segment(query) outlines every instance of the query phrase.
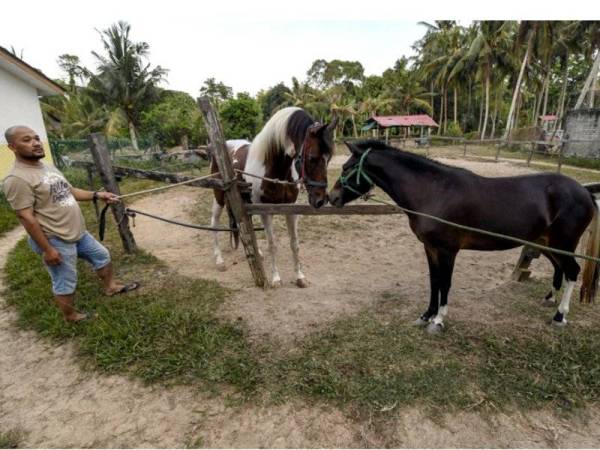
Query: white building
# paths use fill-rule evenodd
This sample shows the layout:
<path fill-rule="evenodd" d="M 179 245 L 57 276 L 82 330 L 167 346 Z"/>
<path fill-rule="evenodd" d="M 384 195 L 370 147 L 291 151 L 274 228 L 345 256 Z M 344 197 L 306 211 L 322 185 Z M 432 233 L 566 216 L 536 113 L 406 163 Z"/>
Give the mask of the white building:
<path fill-rule="evenodd" d="M 30 66 L 4 48 L 0 47 L 0 181 L 5 177 L 14 160 L 14 154 L 8 147 L 4 135 L 4 131 L 11 126 L 18 125 L 28 126 L 39 133 L 46 151 L 46 160 L 51 162 L 50 152 L 47 135 L 43 120 L 39 97 L 50 95 L 64 95 L 65 91 L 40 71 Z"/>

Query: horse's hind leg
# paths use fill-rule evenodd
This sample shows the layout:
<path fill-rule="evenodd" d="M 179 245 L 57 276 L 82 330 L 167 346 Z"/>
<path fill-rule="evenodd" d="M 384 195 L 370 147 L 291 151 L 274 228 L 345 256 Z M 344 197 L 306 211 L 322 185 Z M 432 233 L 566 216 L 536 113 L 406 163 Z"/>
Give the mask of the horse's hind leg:
<path fill-rule="evenodd" d="M 559 265 L 564 272 L 566 284 L 561 300 L 552 322 L 554 325 L 563 326 L 567 324 L 566 316 L 569 311 L 570 302 L 577 278 L 580 271 L 580 267 L 572 256 L 555 255 Z"/>
<path fill-rule="evenodd" d="M 267 238 L 268 248 L 269 254 L 271 258 L 272 273 L 271 282 L 271 287 L 280 287 L 282 283 L 278 269 L 276 263 L 276 253 L 277 249 L 273 229 L 273 215 L 261 215 L 262 220 Z"/>
<path fill-rule="evenodd" d="M 548 258 L 552 264 L 554 269 L 554 273 L 553 277 L 552 288 L 542 301 L 542 305 L 550 307 L 555 305 L 556 301 L 555 297 L 558 295 L 558 292 L 561 288 L 564 274 L 554 255 L 550 252 L 542 251 L 542 254 Z"/>
<path fill-rule="evenodd" d="M 217 269 L 221 271 L 225 271 L 226 267 L 223 260 L 219 244 L 217 231 L 213 231 L 214 245 L 214 257 L 215 255 Z M 223 208 L 216 199 L 213 199 L 212 211 L 211 222 L 211 227 L 219 227 L 220 218 Z"/>
<path fill-rule="evenodd" d="M 296 285 L 301 288 L 307 287 L 305 276 L 302 271 L 301 264 L 299 258 L 299 251 L 298 228 L 298 222 L 299 216 L 295 215 L 286 215 L 286 220 L 288 232 L 290 240 L 290 247 L 292 252 L 295 272 L 296 276 Z"/>

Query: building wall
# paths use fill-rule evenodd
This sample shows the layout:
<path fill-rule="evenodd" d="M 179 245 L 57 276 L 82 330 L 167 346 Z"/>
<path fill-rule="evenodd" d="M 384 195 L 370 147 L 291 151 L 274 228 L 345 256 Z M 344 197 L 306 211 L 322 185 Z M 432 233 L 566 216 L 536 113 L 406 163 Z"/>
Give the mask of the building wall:
<path fill-rule="evenodd" d="M 565 154 L 571 156 L 578 156 L 594 158 L 600 158 L 600 109 L 578 109 L 580 110 L 569 111 L 566 116 L 565 121 L 565 129 L 563 137 L 569 140 L 592 140 L 595 142 L 573 142 L 566 145 L 565 150 Z"/>
<path fill-rule="evenodd" d="M 10 73 L 0 69 L 0 181 L 4 178 L 12 165 L 14 160 L 14 154 L 8 147 L 4 136 L 4 132 L 8 127 L 16 125 L 24 125 L 30 127 L 38 133 L 46 150 L 46 156 L 45 161 L 52 163 L 49 149 L 48 140 L 44 124 L 40 105 L 36 89 Z"/>

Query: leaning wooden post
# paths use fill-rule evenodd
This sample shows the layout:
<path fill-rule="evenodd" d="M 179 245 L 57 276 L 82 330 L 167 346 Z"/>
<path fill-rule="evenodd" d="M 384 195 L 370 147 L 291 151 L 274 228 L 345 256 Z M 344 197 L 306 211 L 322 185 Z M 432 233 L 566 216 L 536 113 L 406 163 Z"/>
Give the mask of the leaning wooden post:
<path fill-rule="evenodd" d="M 464 149 L 463 150 L 463 157 L 466 157 L 467 149 L 467 142 L 466 138 L 463 138 Z"/>
<path fill-rule="evenodd" d="M 533 141 L 531 144 L 531 148 L 528 155 L 527 161 L 527 165 L 528 167 L 530 166 L 534 151 L 535 144 Z"/>
<path fill-rule="evenodd" d="M 226 187 L 225 192 L 226 198 L 239 228 L 240 238 L 243 244 L 247 260 L 255 282 L 258 287 L 268 287 L 262 261 L 259 252 L 251 216 L 247 214 L 237 183 L 237 178 L 235 174 L 229 153 L 227 152 L 221 127 L 209 98 L 204 96 L 198 99 L 198 104 L 203 114 L 205 123 L 213 149 L 213 156 L 216 160 L 223 182 Z"/>
<path fill-rule="evenodd" d="M 565 143 L 566 142 L 562 141 L 559 147 L 558 154 L 558 159 L 557 172 L 560 173 L 561 171 L 563 160 L 563 154 Z"/>
<path fill-rule="evenodd" d="M 103 185 L 107 191 L 119 195 L 121 194 L 117 183 L 114 174 L 109 153 L 106 137 L 101 133 L 92 133 L 88 138 L 90 149 L 97 169 L 100 175 Z M 125 208 L 122 203 L 115 203 L 110 206 L 117 225 L 124 249 L 127 253 L 131 253 L 137 250 L 135 241 L 128 224 L 128 217 L 125 212 Z"/>
<path fill-rule="evenodd" d="M 513 270 L 511 277 L 514 281 L 522 282 L 528 279 L 531 273 L 529 267 L 533 259 L 539 258 L 541 254 L 540 250 L 530 247 L 524 246 L 519 257 L 518 261 Z"/>

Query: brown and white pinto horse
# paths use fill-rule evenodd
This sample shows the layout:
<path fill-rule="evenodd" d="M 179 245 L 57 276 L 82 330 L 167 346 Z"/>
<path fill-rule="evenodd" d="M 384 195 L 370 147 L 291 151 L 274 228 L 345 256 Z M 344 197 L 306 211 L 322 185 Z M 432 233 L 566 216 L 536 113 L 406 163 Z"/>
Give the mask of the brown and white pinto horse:
<path fill-rule="evenodd" d="M 291 182 L 287 184 L 282 184 L 246 175 L 239 178 L 251 184 L 251 203 L 296 203 L 299 191 L 299 181 L 307 188 L 309 203 L 317 209 L 327 203 L 327 165 L 334 152 L 333 131 L 336 119 L 330 125 L 317 123 L 303 109 L 296 107 L 288 107 L 280 110 L 273 115 L 251 144 L 246 141 L 227 141 L 228 149 L 232 157 L 234 168 L 261 177 Z M 297 287 L 306 287 L 306 280 L 299 261 L 298 216 L 289 214 L 286 219 L 293 259 Z M 276 287 L 281 285 L 281 279 L 276 262 L 276 246 L 273 230 L 272 215 L 261 215 L 266 233 L 272 269 L 271 285 Z M 224 192 L 215 190 L 211 226 L 218 226 L 219 218 L 225 204 Z M 214 236 L 214 253 L 219 270 L 226 270 L 215 231 Z M 214 160 L 210 172 L 219 171 Z"/>

